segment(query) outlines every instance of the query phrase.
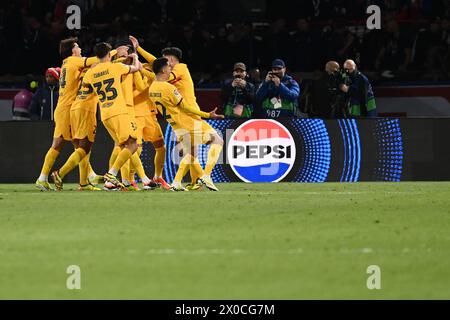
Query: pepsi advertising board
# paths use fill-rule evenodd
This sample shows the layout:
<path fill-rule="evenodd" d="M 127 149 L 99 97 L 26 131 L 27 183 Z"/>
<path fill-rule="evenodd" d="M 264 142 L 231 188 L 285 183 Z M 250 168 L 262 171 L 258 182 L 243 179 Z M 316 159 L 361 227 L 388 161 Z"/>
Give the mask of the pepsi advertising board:
<path fill-rule="evenodd" d="M 339 120 L 301 119 L 267 120 L 263 119 L 241 120 L 212 120 L 208 121 L 223 138 L 225 142 L 221 157 L 212 174 L 212 179 L 216 182 L 237 182 L 260 183 L 293 182 L 320 182 L 397 181 L 432 180 L 445 180 L 450 178 L 449 162 L 450 158 L 450 142 L 436 131 L 447 132 L 446 126 L 450 123 L 449 119 L 411 119 L 381 118 L 379 119 L 343 119 Z M 167 149 L 165 175 L 168 181 L 173 181 L 180 160 L 176 146 L 176 138 L 170 126 L 165 127 L 165 137 Z M 200 163 L 204 167 L 206 162 L 209 145 L 200 145 L 198 154 Z"/>
<path fill-rule="evenodd" d="M 445 118 L 433 119 L 422 118 L 412 119 L 380 118 L 378 119 L 353 119 L 333 120 L 311 119 L 255 120 L 226 120 L 208 121 L 224 139 L 224 147 L 218 162 L 212 173 L 213 180 L 217 182 L 245 182 L 252 183 L 303 182 L 411 181 L 450 181 L 450 141 L 449 137 L 450 119 Z M 0 181 L 11 183 L 28 183 L 35 180 L 35 174 L 41 169 L 42 155 L 46 153 L 48 146 L 44 143 L 53 132 L 53 122 L 2 122 L 0 126 L 0 144 L 4 150 L 17 149 L 18 157 L 0 157 Z M 103 125 L 99 122 L 96 139 L 92 152 L 91 163 L 98 173 L 104 171 L 113 147 L 113 143 Z M 178 168 L 179 158 L 176 146 L 176 138 L 171 128 L 165 121 L 160 120 L 167 148 L 164 174 L 167 181 L 172 182 Z M 151 143 L 145 143 L 141 157 L 146 171 L 149 176 L 153 175 L 154 149 Z M 61 167 L 73 149 L 67 144 L 55 163 L 55 167 Z M 200 145 L 198 155 L 200 163 L 205 166 L 209 145 Z M 66 182 L 77 182 L 78 176 L 75 172 L 67 177 Z M 20 171 L 9 169 L 12 167 L 21 167 Z"/>
<path fill-rule="evenodd" d="M 279 182 L 289 173 L 295 163 L 296 155 L 296 148 L 295 141 L 289 130 L 280 123 L 274 120 L 250 120 L 240 125 L 233 133 L 228 142 L 226 150 L 228 162 L 235 175 L 245 182 Z"/>

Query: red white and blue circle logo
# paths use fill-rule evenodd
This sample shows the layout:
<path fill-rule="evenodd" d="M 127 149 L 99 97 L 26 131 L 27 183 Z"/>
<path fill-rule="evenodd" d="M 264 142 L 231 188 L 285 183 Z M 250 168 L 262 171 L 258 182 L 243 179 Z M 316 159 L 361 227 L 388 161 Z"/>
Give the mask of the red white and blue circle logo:
<path fill-rule="evenodd" d="M 288 129 L 278 122 L 274 120 L 249 120 L 244 123 L 235 130 L 228 143 L 227 152 L 228 161 L 233 171 L 242 181 L 249 182 L 277 182 L 282 180 L 290 171 L 295 163 L 296 153 L 296 149 L 294 140 Z"/>

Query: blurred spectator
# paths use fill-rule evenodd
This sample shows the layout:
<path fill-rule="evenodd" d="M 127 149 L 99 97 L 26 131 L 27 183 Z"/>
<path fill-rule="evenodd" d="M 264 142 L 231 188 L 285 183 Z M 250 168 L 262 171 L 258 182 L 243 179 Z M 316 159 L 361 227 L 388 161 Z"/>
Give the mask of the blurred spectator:
<path fill-rule="evenodd" d="M 54 111 L 57 105 L 59 94 L 59 86 L 60 68 L 48 68 L 45 74 L 45 83 L 39 87 L 33 96 L 30 107 L 30 112 L 31 120 L 53 120 Z"/>
<path fill-rule="evenodd" d="M 311 33 L 309 23 L 306 19 L 302 18 L 297 20 L 297 29 L 290 33 L 291 55 L 292 53 L 291 60 L 293 70 L 309 71 L 313 71 L 313 46 L 313 37 Z"/>
<path fill-rule="evenodd" d="M 377 115 L 376 105 L 372 87 L 367 77 L 357 70 L 356 63 L 352 60 L 347 60 L 344 64 L 344 70 L 349 75 L 350 85 L 342 84 L 341 83 L 340 88 L 343 92 L 348 93 L 350 102 L 349 111 L 349 115 L 352 117 L 376 117 Z"/>
<path fill-rule="evenodd" d="M 261 80 L 261 73 L 259 68 L 252 68 L 248 73 L 249 79 L 251 83 L 256 87 L 254 88 L 259 88 L 260 85 L 262 81 Z"/>
<path fill-rule="evenodd" d="M 330 29 L 325 31 L 323 36 L 328 46 L 327 51 L 328 55 L 326 60 L 335 58 L 338 62 L 342 63 L 347 57 L 351 57 L 355 56 L 356 50 L 356 41 L 355 37 L 352 32 L 350 32 L 346 26 L 346 21 L 343 19 L 336 19 L 332 24 Z"/>
<path fill-rule="evenodd" d="M 400 32 L 398 23 L 394 20 L 390 20 L 387 25 L 386 29 L 386 33 L 384 36 L 384 41 L 376 59 L 375 66 L 376 69 L 384 72 L 383 76 L 388 77 L 392 77 L 395 75 L 396 71 L 406 71 L 411 61 L 411 43 L 407 35 Z M 394 75 L 391 75 L 393 71 Z"/>
<path fill-rule="evenodd" d="M 251 118 L 254 111 L 254 100 L 255 88 L 253 84 L 249 82 L 246 70 L 246 64 L 239 62 L 234 65 L 233 76 L 233 80 L 226 81 L 222 89 L 221 96 L 224 107 L 224 115 L 229 118 Z"/>
<path fill-rule="evenodd" d="M 268 72 L 264 82 L 259 87 L 256 94 L 258 100 L 261 104 L 262 108 L 262 117 L 269 118 L 288 117 L 296 115 L 298 107 L 298 100 L 300 93 L 300 89 L 298 83 L 290 76 L 286 74 L 286 67 L 284 61 L 280 59 L 275 59 L 272 63 L 272 70 Z"/>
<path fill-rule="evenodd" d="M 78 36 L 86 55 L 91 55 L 94 44 L 99 41 L 117 41 L 135 32 L 152 52 L 158 52 L 163 48 L 170 46 L 180 47 L 185 54 L 185 60 L 191 66 L 193 75 L 205 82 L 221 81 L 227 72 L 227 66 L 237 61 L 248 61 L 250 66 L 269 65 L 274 56 L 282 57 L 294 72 L 311 72 L 322 69 L 323 64 L 332 59 L 340 63 L 349 57 L 354 57 L 361 70 L 382 71 L 385 77 L 404 80 L 449 79 L 449 51 L 444 39 L 448 36 L 449 0 L 422 0 L 418 1 L 394 0 L 332 0 L 297 1 L 293 7 L 290 0 L 233 1 L 213 0 L 130 0 L 126 2 L 115 0 L 65 0 L 37 1 L 24 0 L 4 2 L 0 6 L 0 46 L 4 56 L 0 63 L 0 73 L 19 75 L 40 73 L 47 65 L 58 63 L 58 43 L 62 38 L 74 35 Z M 367 30 L 365 26 L 367 4 L 378 4 L 387 22 L 382 24 L 382 30 Z M 65 25 L 66 9 L 69 4 L 80 5 L 82 14 L 82 30 L 68 30 Z M 249 15 L 250 8 L 259 13 Z"/>
<path fill-rule="evenodd" d="M 13 120 L 30 120 L 30 104 L 32 99 L 33 93 L 36 89 L 38 85 L 36 81 L 27 81 L 26 87 L 18 92 L 14 97 L 12 107 L 13 116 Z"/>

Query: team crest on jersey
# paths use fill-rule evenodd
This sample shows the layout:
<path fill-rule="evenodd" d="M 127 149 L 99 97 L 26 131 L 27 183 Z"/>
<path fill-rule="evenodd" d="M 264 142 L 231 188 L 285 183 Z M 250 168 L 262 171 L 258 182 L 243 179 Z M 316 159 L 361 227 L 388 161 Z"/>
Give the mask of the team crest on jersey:
<path fill-rule="evenodd" d="M 228 143 L 227 152 L 228 160 L 231 167 L 234 172 L 242 181 L 249 182 L 277 182 L 282 180 L 291 170 L 295 162 L 296 152 L 296 148 L 294 140 L 289 130 L 280 123 L 274 120 L 249 120 L 238 127 L 232 135 Z"/>

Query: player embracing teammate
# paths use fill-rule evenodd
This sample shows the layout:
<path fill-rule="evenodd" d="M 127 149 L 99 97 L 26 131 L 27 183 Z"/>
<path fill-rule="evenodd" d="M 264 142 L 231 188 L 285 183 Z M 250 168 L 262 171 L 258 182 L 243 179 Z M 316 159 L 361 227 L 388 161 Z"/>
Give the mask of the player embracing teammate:
<path fill-rule="evenodd" d="M 43 191 L 52 190 L 48 182 L 48 176 L 65 140 L 72 141 L 75 149 L 62 167 L 51 174 L 57 190 L 63 190 L 63 179 L 67 174 L 78 166 L 80 171 L 80 190 L 98 191 L 96 184 L 104 180 L 104 190 L 138 190 L 134 178 L 136 172 L 143 184 L 143 189 L 153 189 L 159 186 L 175 191 L 187 191 L 181 184 L 182 177 L 190 170 L 192 183 L 187 187 L 194 191 L 203 185 L 212 190 L 218 190 L 209 176 L 219 157 L 223 142 L 215 130 L 200 117 L 218 119 L 223 117 L 214 112 L 208 113 L 202 112 L 196 102 L 193 83 L 186 65 L 180 63 L 181 50 L 174 48 L 163 49 L 164 57 L 158 59 L 140 47 L 135 37 L 129 36 L 133 46 L 121 46 L 114 51 L 108 43 L 98 43 L 94 49 L 96 57 L 83 58 L 76 38 L 64 39 L 60 44 L 60 51 L 63 61 L 60 82 L 60 98 L 55 113 L 55 127 L 53 143 L 46 155 L 41 173 L 36 183 L 36 187 Z M 108 172 L 102 177 L 95 174 L 89 163 L 89 155 L 95 139 L 97 105 L 99 106 L 102 122 L 115 143 L 115 147 L 111 155 Z M 183 158 L 172 186 L 166 183 L 162 176 L 166 151 L 162 131 L 156 118 L 157 110 L 168 121 L 176 133 L 179 145 L 183 151 Z M 155 173 L 153 179 L 149 179 L 145 173 L 140 158 L 143 141 L 150 141 L 155 149 Z M 211 144 L 204 172 L 197 159 L 198 144 Z M 143 66 L 139 61 L 136 51 L 148 62 Z M 121 172 L 121 182 L 116 176 Z"/>

